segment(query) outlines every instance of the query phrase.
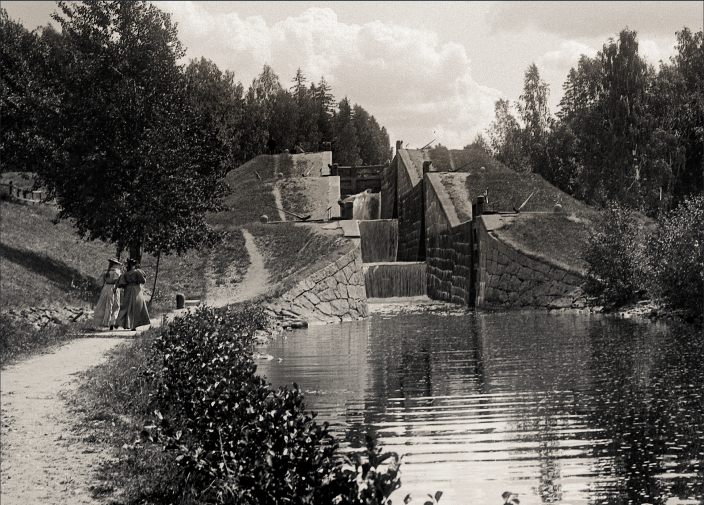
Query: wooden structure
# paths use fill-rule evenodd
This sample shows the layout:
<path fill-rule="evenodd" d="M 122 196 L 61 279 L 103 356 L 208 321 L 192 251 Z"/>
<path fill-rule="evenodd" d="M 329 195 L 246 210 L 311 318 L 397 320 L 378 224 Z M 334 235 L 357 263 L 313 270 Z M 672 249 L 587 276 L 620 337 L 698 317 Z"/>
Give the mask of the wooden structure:
<path fill-rule="evenodd" d="M 341 198 L 360 193 L 368 189 L 373 193 L 381 193 L 382 173 L 387 165 L 361 166 L 340 166 L 334 164 L 330 166 L 330 176 L 340 176 L 340 188 Z"/>

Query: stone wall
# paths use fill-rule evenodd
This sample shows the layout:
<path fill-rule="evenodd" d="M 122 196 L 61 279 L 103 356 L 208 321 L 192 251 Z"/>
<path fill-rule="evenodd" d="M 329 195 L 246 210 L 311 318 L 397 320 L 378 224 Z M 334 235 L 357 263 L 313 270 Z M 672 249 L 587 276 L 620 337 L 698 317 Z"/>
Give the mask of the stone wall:
<path fill-rule="evenodd" d="M 424 197 L 423 182 L 419 182 L 414 188 L 403 197 L 399 196 L 398 206 L 399 210 L 399 230 L 398 261 L 421 261 L 425 259 L 425 253 L 424 249 L 425 241 L 424 207 Z"/>
<path fill-rule="evenodd" d="M 293 288 L 281 296 L 280 300 L 273 304 L 275 308 L 289 311 L 314 324 L 349 321 L 368 316 L 367 299 L 365 289 L 360 242 L 358 240 L 354 249 L 334 262 L 304 279 Z"/>
<path fill-rule="evenodd" d="M 381 219 L 397 219 L 398 215 L 396 206 L 397 200 L 397 171 L 398 163 L 397 156 L 395 156 L 391 163 L 382 171 L 381 194 Z"/>
<path fill-rule="evenodd" d="M 542 307 L 550 309 L 567 308 L 581 308 L 585 306 L 584 297 L 581 287 L 586 279 L 576 272 L 570 272 L 558 266 L 532 258 L 497 239 L 487 228 L 484 222 L 484 216 L 479 216 L 474 223 L 477 240 L 477 255 L 476 294 L 475 303 L 477 307 Z"/>
<path fill-rule="evenodd" d="M 424 182 L 425 192 L 426 259 L 427 267 L 427 293 L 430 298 L 465 305 L 470 305 L 472 254 L 472 221 L 460 223 L 451 207 L 452 216 L 448 216 L 447 206 L 453 207 L 448 195 L 438 194 L 444 191 L 437 174 L 426 174 Z"/>

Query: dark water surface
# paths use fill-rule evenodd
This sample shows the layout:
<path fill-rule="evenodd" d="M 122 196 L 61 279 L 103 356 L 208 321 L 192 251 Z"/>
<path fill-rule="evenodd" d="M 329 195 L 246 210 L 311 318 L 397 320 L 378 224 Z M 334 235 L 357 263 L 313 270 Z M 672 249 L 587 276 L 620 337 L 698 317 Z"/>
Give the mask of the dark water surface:
<path fill-rule="evenodd" d="M 704 383 L 701 329 L 685 326 L 580 314 L 553 315 L 531 312 L 475 313 L 459 316 L 420 315 L 376 316 L 364 321 L 316 327 L 287 333 L 271 341 L 266 351 L 277 359 L 259 364 L 259 372 L 276 386 L 297 382 L 306 395 L 306 403 L 351 448 L 359 447 L 366 432 L 378 437 L 383 448 L 403 455 L 402 488 L 392 495 L 396 504 L 408 493 L 421 505 L 429 492 L 444 491 L 439 504 L 501 504 L 503 491 L 518 493 L 522 505 L 545 503 L 578 504 L 702 504 L 703 486 L 702 388 Z"/>

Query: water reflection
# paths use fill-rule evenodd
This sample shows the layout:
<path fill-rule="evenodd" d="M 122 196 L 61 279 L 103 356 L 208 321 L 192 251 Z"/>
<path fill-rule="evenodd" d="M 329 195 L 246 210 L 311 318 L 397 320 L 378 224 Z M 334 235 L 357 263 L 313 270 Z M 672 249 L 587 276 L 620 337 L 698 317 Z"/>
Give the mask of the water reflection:
<path fill-rule="evenodd" d="M 441 503 L 498 503 L 503 491 L 517 492 L 522 503 L 663 504 L 702 502 L 702 333 L 690 328 L 594 316 L 511 312 L 442 317 L 428 314 L 373 318 L 364 321 L 299 330 L 273 340 L 266 351 L 283 360 L 262 363 L 259 369 L 275 386 L 297 382 L 306 393 L 306 402 L 352 448 L 359 447 L 365 432 L 379 437 L 384 448 L 403 454 L 402 483 L 394 502 L 411 492 L 417 499 L 441 489 L 444 493 Z"/>

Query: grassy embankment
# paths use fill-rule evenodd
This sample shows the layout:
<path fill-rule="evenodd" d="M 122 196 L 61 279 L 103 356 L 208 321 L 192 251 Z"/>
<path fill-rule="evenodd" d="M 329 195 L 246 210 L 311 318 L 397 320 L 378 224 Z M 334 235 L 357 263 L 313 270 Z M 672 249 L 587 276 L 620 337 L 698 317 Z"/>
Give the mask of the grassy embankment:
<path fill-rule="evenodd" d="M 584 273 L 585 265 L 582 254 L 594 220 L 598 211 L 573 198 L 550 184 L 539 175 L 531 173 L 518 173 L 509 169 L 479 149 L 448 150 L 444 147 L 430 150 L 434 168 L 439 171 L 455 171 L 467 173 L 466 190 L 475 204 L 477 197 L 486 193 L 488 197 L 487 211 L 512 213 L 527 201 L 513 221 L 495 232 L 500 239 L 528 255 L 540 259 L 546 259 L 570 270 Z M 554 212 L 555 204 L 561 204 L 562 210 L 558 213 Z"/>
<path fill-rule="evenodd" d="M 271 287 L 268 295 L 275 296 L 283 293 L 298 281 L 348 252 L 353 244 L 338 231 L 320 229 L 322 225 L 290 222 L 277 224 L 262 224 L 259 219 L 261 215 L 267 215 L 271 221 L 278 221 L 274 191 L 275 185 L 279 184 L 283 208 L 300 215 L 309 214 L 319 206 L 319 201 L 323 196 L 316 187 L 304 183 L 305 179 L 296 177 L 310 170 L 309 164 L 296 162 L 296 157 L 286 154 L 275 156 L 260 156 L 229 173 L 225 180 L 235 191 L 224 202 L 231 210 L 209 216 L 208 221 L 214 227 L 231 232 L 245 228 L 253 235 L 257 247 L 264 257 Z M 277 178 L 276 173 L 284 173 L 284 179 Z M 296 219 L 289 216 L 287 220 Z M 289 176 L 295 179 L 286 180 Z"/>
<path fill-rule="evenodd" d="M 298 224 L 264 225 L 259 222 L 259 216 L 274 205 L 273 185 L 277 180 L 274 169 L 288 177 L 309 170 L 308 165 L 294 162 L 294 157 L 283 155 L 276 157 L 262 156 L 230 172 L 226 180 L 235 191 L 225 202 L 230 211 L 208 216 L 209 224 L 229 232 L 228 240 L 211 250 L 193 251 L 181 256 L 165 256 L 160 259 L 157 286 L 150 312 L 153 317 L 175 308 L 175 293 L 183 293 L 187 299 L 204 299 L 209 284 L 241 281 L 250 263 L 241 229 L 246 227 L 255 238 L 256 244 L 265 257 L 265 265 L 270 272 L 271 295 L 281 294 L 302 278 L 348 251 L 352 244 L 333 232 L 315 231 L 310 225 Z M 25 205 L 2 200 L 2 221 L 0 231 L 0 287 L 2 295 L 2 311 L 32 307 L 93 306 L 97 301 L 101 285 L 97 279 L 107 265 L 107 258 L 115 256 L 115 247 L 99 242 L 85 242 L 78 237 L 69 222 L 52 223 L 57 208 L 50 205 Z M 26 325 L 11 325 L 3 318 L 2 364 L 65 340 L 69 335 L 69 327 L 48 328 L 38 333 Z M 292 183 L 293 191 L 281 191 L 285 207 L 304 213 L 315 203 L 305 190 Z M 145 254 L 141 265 L 148 279 L 145 290 L 151 296 L 157 261 L 155 257 Z M 3 182 L 13 181 L 16 186 L 31 187 L 32 181 L 15 174 L 3 174 Z M 84 327 L 71 326 L 71 333 Z"/>

